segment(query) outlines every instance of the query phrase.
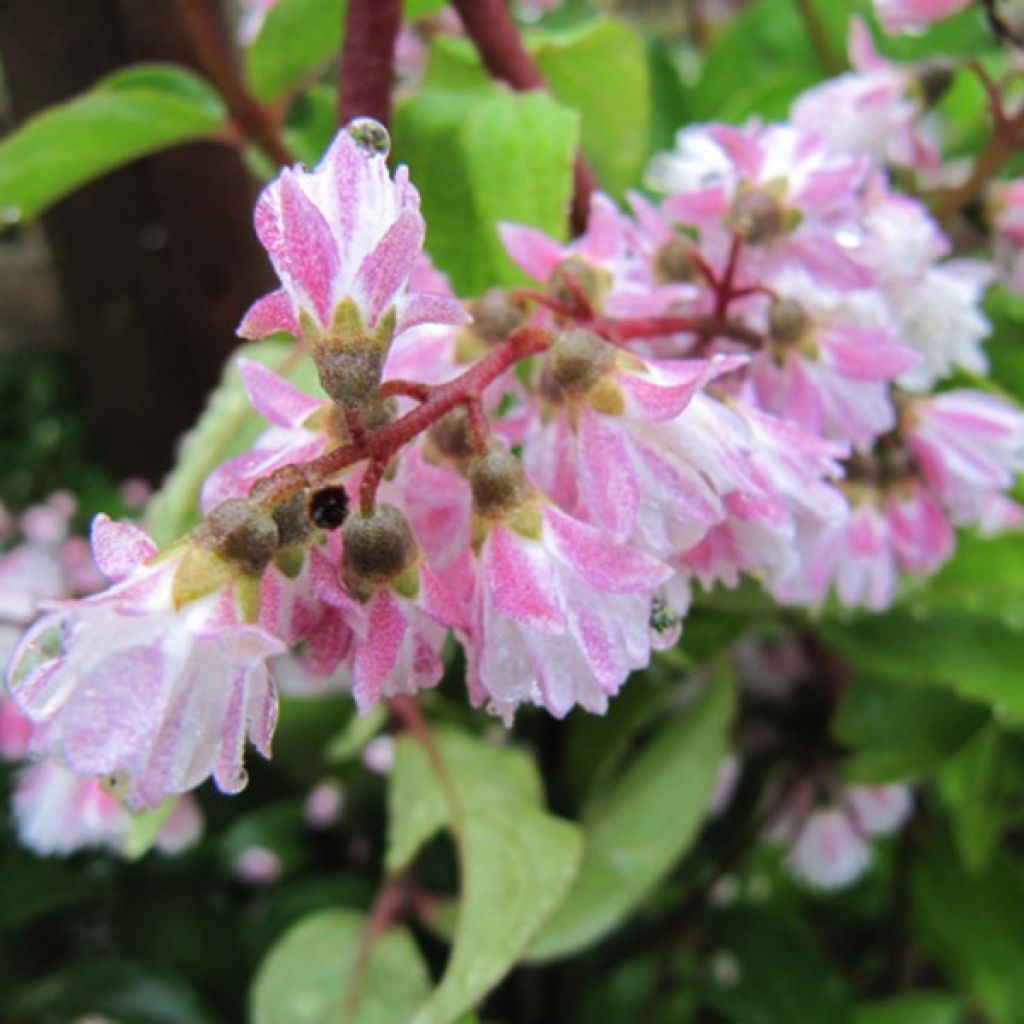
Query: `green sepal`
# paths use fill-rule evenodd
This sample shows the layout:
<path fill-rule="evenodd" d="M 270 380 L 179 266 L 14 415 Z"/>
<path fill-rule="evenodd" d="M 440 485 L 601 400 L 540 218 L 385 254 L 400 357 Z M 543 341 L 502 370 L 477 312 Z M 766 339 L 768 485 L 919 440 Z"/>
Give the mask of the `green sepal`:
<path fill-rule="evenodd" d="M 172 588 L 172 600 L 175 608 L 179 609 L 186 604 L 211 594 L 229 582 L 232 574 L 229 564 L 220 556 L 214 552 L 202 547 L 192 546 L 190 550 L 184 555 L 174 577 Z"/>
<path fill-rule="evenodd" d="M 279 550 L 274 557 L 273 564 L 283 575 L 290 579 L 295 579 L 300 575 L 305 564 L 306 544 L 296 544 Z"/>
<path fill-rule="evenodd" d="M 251 624 L 258 620 L 261 604 L 261 577 L 247 574 L 240 574 L 233 581 L 233 595 L 236 606 L 244 622 Z"/>

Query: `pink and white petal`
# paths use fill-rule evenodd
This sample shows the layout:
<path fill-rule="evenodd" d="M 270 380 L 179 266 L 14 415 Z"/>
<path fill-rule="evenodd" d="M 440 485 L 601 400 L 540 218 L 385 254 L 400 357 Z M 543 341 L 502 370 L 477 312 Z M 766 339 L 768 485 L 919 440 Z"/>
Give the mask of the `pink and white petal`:
<path fill-rule="evenodd" d="M 353 664 L 353 694 L 360 712 L 365 713 L 371 709 L 381 697 L 386 683 L 396 664 L 408 626 L 408 622 L 398 602 L 388 590 L 382 588 L 371 600 L 367 609 L 368 627 L 366 636 L 357 647 Z"/>
<path fill-rule="evenodd" d="M 397 312 L 396 336 L 411 328 L 426 324 L 459 325 L 469 323 L 472 318 L 461 301 L 453 296 L 439 293 L 415 292 L 399 296 L 396 304 Z"/>
<path fill-rule="evenodd" d="M 565 618 L 557 601 L 558 589 L 553 570 L 545 554 L 535 542 L 517 540 L 507 527 L 499 523 L 493 526 L 482 550 L 482 555 L 486 586 L 491 595 L 495 610 L 520 624 L 527 625 L 546 633 L 557 633 L 565 628 Z"/>
<path fill-rule="evenodd" d="M 521 225 L 504 222 L 497 224 L 498 234 L 510 259 L 528 275 L 538 281 L 546 281 L 554 269 L 564 258 L 563 249 L 560 244 L 539 230 Z"/>
<path fill-rule="evenodd" d="M 255 302 L 247 311 L 237 329 L 237 335 L 248 340 L 258 340 L 279 332 L 285 332 L 297 337 L 302 333 L 293 306 L 291 297 L 283 289 L 268 294 Z"/>
<path fill-rule="evenodd" d="M 91 525 L 90 540 L 93 557 L 102 574 L 112 581 L 118 581 L 128 576 L 140 565 L 156 555 L 158 550 L 156 545 L 144 531 L 132 523 L 115 521 L 101 513 L 94 518 Z"/>
<path fill-rule="evenodd" d="M 325 403 L 307 395 L 270 369 L 260 363 L 241 357 L 236 360 L 236 366 L 249 402 L 255 410 L 271 423 L 280 427 L 300 427 L 310 415 L 322 407 Z"/>
<path fill-rule="evenodd" d="M 395 299 L 396 293 L 406 280 L 420 253 L 425 233 L 424 220 L 417 209 L 407 209 L 401 213 L 372 250 L 363 260 L 354 278 L 352 288 L 353 296 L 366 321 L 365 326 L 372 328 L 381 314 Z"/>
<path fill-rule="evenodd" d="M 578 475 L 580 494 L 588 519 L 607 533 L 609 537 L 620 543 L 627 540 L 634 528 L 640 503 L 640 493 L 628 446 L 622 432 L 605 417 L 584 406 L 580 413 L 578 431 Z"/>

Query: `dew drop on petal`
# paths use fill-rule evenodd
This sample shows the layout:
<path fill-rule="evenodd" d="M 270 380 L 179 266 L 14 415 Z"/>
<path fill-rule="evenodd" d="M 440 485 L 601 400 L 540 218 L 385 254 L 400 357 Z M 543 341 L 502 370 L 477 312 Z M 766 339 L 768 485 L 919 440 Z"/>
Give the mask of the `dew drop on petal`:
<path fill-rule="evenodd" d="M 346 131 L 361 149 L 371 155 L 382 156 L 386 157 L 390 153 L 391 142 L 388 130 L 379 122 L 369 117 L 360 117 L 352 120 L 346 126 Z"/>

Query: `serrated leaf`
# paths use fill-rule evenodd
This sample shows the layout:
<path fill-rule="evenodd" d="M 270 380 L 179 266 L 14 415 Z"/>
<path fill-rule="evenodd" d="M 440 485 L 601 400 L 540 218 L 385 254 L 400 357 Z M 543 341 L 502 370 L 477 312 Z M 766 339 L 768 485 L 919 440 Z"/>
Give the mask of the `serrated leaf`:
<path fill-rule="evenodd" d="M 571 172 L 578 131 L 578 117 L 543 93 L 512 94 L 490 83 L 473 90 L 426 88 L 399 105 L 394 118 L 395 158 L 408 164 L 421 193 L 428 230 L 427 247 L 437 265 L 449 275 L 456 290 L 463 294 L 476 294 L 492 284 L 518 285 L 526 279 L 505 255 L 495 227 L 500 220 L 529 224 L 559 238 L 565 237 L 571 186 Z"/>
<path fill-rule="evenodd" d="M 734 687 L 729 671 L 722 664 L 715 677 L 690 708 L 670 722 L 650 740 L 631 765 L 585 811 L 585 853 L 574 888 L 530 953 L 531 959 L 542 960 L 564 955 L 592 944 L 615 927 L 636 907 L 692 842 L 705 815 L 708 802 L 726 746 L 726 740 L 735 705 Z"/>
<path fill-rule="evenodd" d="M 287 931 L 261 963 L 250 992 L 250 1018 L 253 1024 L 339 1024 L 344 1020 L 360 943 L 366 924 L 366 917 L 349 910 L 333 909 L 312 913 Z M 369 963 L 360 984 L 355 1014 L 350 1018 L 351 1024 L 390 1024 L 408 1020 L 429 991 L 429 978 L 418 950 L 405 928 L 393 927 L 379 936 L 373 944 Z"/>
<path fill-rule="evenodd" d="M 452 952 L 440 985 L 413 1018 L 414 1024 L 450 1024 L 475 1005 L 512 967 L 567 893 L 579 864 L 582 840 L 576 827 L 547 813 L 541 805 L 542 791 L 534 763 L 519 750 L 491 746 L 477 739 L 448 730 L 439 730 L 434 738 L 445 778 L 439 779 L 425 750 L 408 737 L 398 740 L 392 783 L 389 864 L 405 864 L 414 848 L 445 823 L 454 833 L 459 854 L 461 894 Z"/>
<path fill-rule="evenodd" d="M 604 191 L 617 196 L 636 184 L 648 151 L 650 128 L 650 82 L 643 44 L 637 33 L 620 23 L 602 18 L 568 32 L 534 36 L 530 49 L 554 96 L 560 101 L 580 114 L 580 143 Z"/>
<path fill-rule="evenodd" d="M 341 44 L 346 10 L 346 0 L 279 0 L 268 11 L 258 35 L 245 54 L 246 75 L 253 93 L 264 102 L 276 99 L 335 57 Z"/>
<path fill-rule="evenodd" d="M 0 143 L 0 209 L 6 222 L 32 218 L 79 186 L 130 161 L 174 145 L 213 134 L 223 126 L 225 115 L 221 102 L 208 84 L 187 70 L 169 65 L 142 65 L 121 71 L 102 80 L 86 93 L 37 114 Z"/>
<path fill-rule="evenodd" d="M 950 692 L 930 688 L 902 686 L 870 678 L 853 679 L 847 687 L 832 726 L 834 737 L 850 749 L 850 755 L 843 763 L 843 776 L 855 781 L 876 783 L 920 777 L 956 753 L 991 719 L 984 705 L 965 701 Z"/>
<path fill-rule="evenodd" d="M 203 481 L 215 467 L 233 455 L 245 450 L 269 424 L 248 404 L 239 374 L 232 359 L 225 368 L 221 382 L 211 395 L 198 422 L 181 441 L 175 466 L 148 505 L 145 520 L 147 529 L 160 547 L 169 544 L 193 527 L 199 520 L 198 500 Z M 309 358 L 299 354 L 294 342 L 265 341 L 245 345 L 239 353 L 280 373 L 309 394 L 320 394 L 314 366 Z"/>

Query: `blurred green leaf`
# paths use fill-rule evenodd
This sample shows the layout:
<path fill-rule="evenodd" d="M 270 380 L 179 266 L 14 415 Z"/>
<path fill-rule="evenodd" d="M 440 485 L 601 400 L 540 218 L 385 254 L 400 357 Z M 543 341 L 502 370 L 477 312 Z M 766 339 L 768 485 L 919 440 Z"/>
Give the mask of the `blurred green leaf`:
<path fill-rule="evenodd" d="M 415 845 L 429 837 L 444 822 L 456 834 L 461 876 L 461 896 L 451 955 L 439 987 L 414 1017 L 414 1024 L 449 1024 L 474 1005 L 495 983 L 505 976 L 566 895 L 579 865 L 581 838 L 576 827 L 543 811 L 541 787 L 534 762 L 522 751 L 488 745 L 480 740 L 448 730 L 437 730 L 435 740 L 444 775 L 441 779 L 421 746 L 408 737 L 399 740 L 392 778 L 390 867 L 406 863 Z"/>
<path fill-rule="evenodd" d="M 920 777 L 962 748 L 991 718 L 985 706 L 965 701 L 946 691 L 899 685 L 861 676 L 847 686 L 832 727 L 835 738 L 852 750 L 843 764 L 844 776 L 862 782 L 882 782 Z"/>
<path fill-rule="evenodd" d="M 133 814 L 130 829 L 124 845 L 124 855 L 130 859 L 136 859 L 146 854 L 153 846 L 160 832 L 174 808 L 178 798 L 166 798 L 159 806 L 153 809 Z"/>
<path fill-rule="evenodd" d="M 203 482 L 214 468 L 231 456 L 247 449 L 268 424 L 248 403 L 233 358 L 226 366 L 221 382 L 209 398 L 200 419 L 180 443 L 176 465 L 148 504 L 145 521 L 147 529 L 160 546 L 169 544 L 195 525 L 199 518 L 198 500 Z M 238 350 L 239 355 L 267 366 L 286 377 L 309 395 L 320 393 L 312 360 L 300 354 L 294 342 L 269 340 L 245 345 Z"/>
<path fill-rule="evenodd" d="M 227 830 L 219 838 L 219 852 L 227 874 L 232 874 L 246 853 L 254 849 L 266 850 L 278 859 L 282 873 L 291 872 L 309 862 L 310 854 L 305 842 L 301 800 L 288 799 L 275 802 L 236 816 Z"/>
<path fill-rule="evenodd" d="M 718 665 L 715 677 L 690 708 L 669 722 L 646 743 L 631 764 L 584 809 L 586 846 L 579 876 L 568 897 L 531 951 L 531 959 L 541 960 L 565 955 L 595 942 L 622 921 L 650 891 L 693 840 L 703 819 L 722 758 L 735 704 L 734 684 L 725 663 Z"/>
<path fill-rule="evenodd" d="M 365 746 L 387 723 L 387 710 L 383 704 L 378 704 L 365 714 L 353 713 L 345 726 L 330 741 L 325 751 L 325 755 L 328 760 L 335 763 L 343 762 L 359 756 Z"/>
<path fill-rule="evenodd" d="M 349 910 L 333 909 L 311 914 L 287 931 L 261 963 L 250 993 L 250 1018 L 253 1024 L 339 1024 L 347 1019 L 345 1014 L 360 944 L 368 919 Z M 410 1020 L 415 1008 L 429 993 L 429 978 L 418 950 L 405 928 L 392 927 L 374 940 L 369 963 L 360 982 L 352 1024 L 391 1024 Z"/>
<path fill-rule="evenodd" d="M 1024 633 L 1011 628 L 994 618 L 947 611 L 929 615 L 916 608 L 912 611 L 895 611 L 882 615 L 861 616 L 842 623 L 830 623 L 822 628 L 826 638 L 848 659 L 859 675 L 873 674 L 899 682 L 947 686 L 964 697 L 986 703 L 1001 720 L 1020 721 L 1024 716 L 1024 688 L 1020 684 L 1020 654 Z"/>
<path fill-rule="evenodd" d="M 962 997 L 940 992 L 919 992 L 862 1004 L 855 1009 L 853 1024 L 960 1024 L 964 1019 L 964 1001 Z"/>
<path fill-rule="evenodd" d="M 427 246 L 437 265 L 449 275 L 457 291 L 470 295 L 494 284 L 518 284 L 526 279 L 507 257 L 496 231 L 497 222 L 507 220 L 532 225 L 560 238 L 565 236 L 571 187 L 571 167 L 577 139 L 577 116 L 541 92 L 513 94 L 492 85 L 469 91 L 425 89 L 398 106 L 395 119 L 395 158 L 406 161 L 420 188 L 428 231 Z"/>
<path fill-rule="evenodd" d="M 207 84 L 186 69 L 168 65 L 139 65 L 106 77 L 85 93 L 36 115 L 0 142 L 0 215 L 8 224 L 33 217 L 82 184 L 135 159 L 182 142 L 215 134 L 224 124 L 225 113 L 217 96 Z"/>
<path fill-rule="evenodd" d="M 982 1005 L 994 1024 L 1018 1024 L 1024 1017 L 1024 913 L 1024 877 L 1019 864 L 1000 851 L 982 872 L 968 872 L 947 843 L 933 842 L 926 847 L 912 874 L 912 893 L 916 937 L 954 983 L 964 986 Z"/>
<path fill-rule="evenodd" d="M 278 0 L 268 11 L 258 36 L 249 47 L 245 56 L 246 75 L 253 92 L 261 101 L 270 101 L 278 98 L 332 60 L 341 45 L 347 0 Z"/>
<path fill-rule="evenodd" d="M 647 153 L 650 130 L 650 84 L 643 44 L 639 36 L 623 24 L 608 20 L 597 20 L 574 30 L 535 36 L 530 49 L 552 92 L 558 100 L 580 113 L 580 143 L 603 190 L 616 197 L 637 184 Z"/>
<path fill-rule="evenodd" d="M 189 987 L 179 979 L 122 959 L 98 959 L 80 961 L 24 990 L 14 1002 L 12 1011 L 17 1019 L 74 1020 L 94 1016 L 124 1024 L 216 1024 L 219 1020 Z"/>
<path fill-rule="evenodd" d="M 844 988 L 831 968 L 815 935 L 801 920 L 766 910 L 739 909 L 712 916 L 705 924 L 705 945 L 711 956 L 705 990 L 707 1000 L 733 1024 L 847 1024 L 849 1013 Z"/>

